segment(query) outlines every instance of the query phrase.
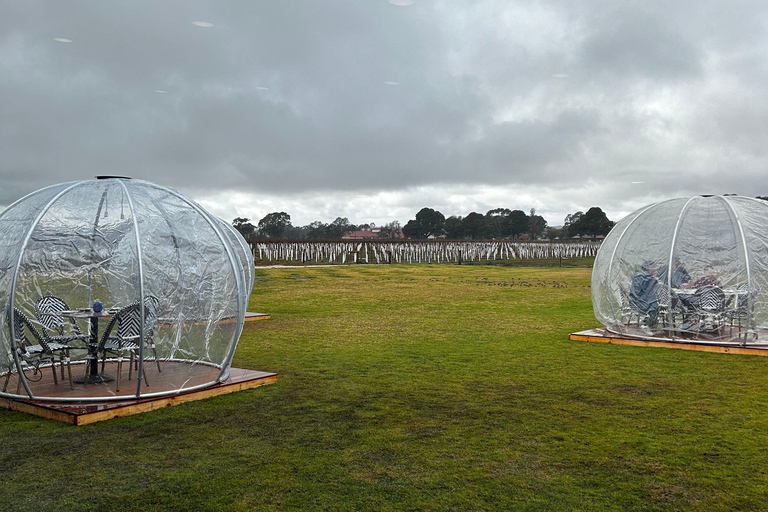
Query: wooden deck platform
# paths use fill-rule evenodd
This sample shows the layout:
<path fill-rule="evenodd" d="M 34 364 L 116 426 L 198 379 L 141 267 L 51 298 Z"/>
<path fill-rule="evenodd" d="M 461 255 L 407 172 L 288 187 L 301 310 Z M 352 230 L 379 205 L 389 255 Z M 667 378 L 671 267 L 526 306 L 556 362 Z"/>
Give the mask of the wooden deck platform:
<path fill-rule="evenodd" d="M 34 391 L 39 396 L 86 397 L 83 402 L 73 403 L 58 403 L 27 400 L 15 400 L 0 398 L 0 407 L 23 412 L 77 426 L 118 417 L 143 413 L 161 408 L 258 387 L 277 382 L 277 374 L 236 368 L 231 369 L 229 378 L 225 382 L 200 390 L 175 394 L 166 397 L 110 402 L 87 402 L 87 395 L 103 396 L 105 391 L 114 392 L 115 383 L 77 385 L 71 390 L 67 382 L 54 385 L 50 368 L 45 368 L 42 381 L 34 383 Z M 155 381 L 150 380 L 150 385 L 146 392 L 156 392 L 165 388 L 159 376 L 171 376 L 176 368 L 165 362 L 162 373 L 148 372 L 148 380 L 151 374 Z M 124 380 L 121 389 L 135 389 L 135 376 L 133 381 Z M 218 370 L 208 367 L 207 376 L 209 381 L 213 379 Z M 9 383 L 8 391 L 13 392 L 16 388 L 15 375 Z M 117 370 L 107 362 L 106 373 Z M 202 379 L 207 377 L 200 373 L 196 377 Z M 77 368 L 83 366 L 74 365 L 73 371 Z"/>
<path fill-rule="evenodd" d="M 74 398 L 82 401 L 75 403 L 56 403 L 48 401 L 20 400 L 0 398 L 0 407 L 12 410 L 21 411 L 73 425 L 83 425 L 116 417 L 131 415 L 210 397 L 276 383 L 278 374 L 234 368 L 230 369 L 230 375 L 226 382 L 196 391 L 180 393 L 160 398 L 156 398 L 107 402 L 89 402 L 89 397 L 118 396 L 114 381 L 102 384 L 76 384 L 71 389 L 67 380 L 59 378 L 59 384 L 54 383 L 50 368 L 44 368 L 41 379 L 35 382 L 30 381 L 29 385 L 35 396 Z M 213 381 L 219 373 L 219 369 L 205 365 L 194 365 L 170 361 L 161 361 L 161 373 L 152 361 L 145 361 L 145 368 L 149 387 L 142 387 L 142 393 L 174 392 L 182 381 L 187 388 Z M 122 366 L 121 383 L 121 393 L 126 394 L 135 392 L 136 377 L 128 381 L 128 363 Z M 270 319 L 270 314 L 246 312 L 244 322 L 250 322 Z M 9 393 L 23 394 L 24 390 L 19 388 L 16 374 L 10 377 L 7 387 Z M 118 367 L 114 361 L 107 361 L 104 373 L 116 376 Z M 82 374 L 84 370 L 84 361 L 72 363 L 73 376 Z M 6 378 L 0 377 L 0 390 Z"/>
<path fill-rule="evenodd" d="M 718 353 L 749 355 L 754 355 L 768 357 L 768 344 L 762 344 L 749 343 L 745 346 L 741 346 L 731 343 L 719 343 L 710 341 L 689 339 L 669 340 L 651 340 L 635 338 L 630 336 L 613 333 L 604 328 L 596 328 L 569 334 L 568 339 L 571 340 L 622 345 L 680 349 Z"/>

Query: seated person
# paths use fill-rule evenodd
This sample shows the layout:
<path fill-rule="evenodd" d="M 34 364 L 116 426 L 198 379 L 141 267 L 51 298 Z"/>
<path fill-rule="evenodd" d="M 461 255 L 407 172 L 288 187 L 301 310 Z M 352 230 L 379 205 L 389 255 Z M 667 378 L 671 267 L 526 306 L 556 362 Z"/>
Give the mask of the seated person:
<path fill-rule="evenodd" d="M 711 265 L 707 265 L 709 266 L 705 267 L 704 275 L 691 284 L 691 283 L 683 284 L 682 288 L 692 288 L 696 289 L 705 286 L 713 286 L 720 287 L 722 286 L 720 281 L 715 274 L 714 269 Z"/>
<path fill-rule="evenodd" d="M 673 261 L 673 267 L 672 276 L 670 282 L 671 287 L 678 289 L 684 287 L 684 285 L 690 282 L 691 278 L 689 274 L 679 259 L 675 258 Z"/>
<path fill-rule="evenodd" d="M 660 282 L 665 285 L 669 284 L 672 287 L 671 294 L 672 307 L 676 307 L 678 302 L 677 295 L 674 290 L 678 290 L 685 287 L 687 283 L 690 283 L 691 277 L 683 265 L 679 258 L 673 258 L 672 275 L 670 282 L 668 284 L 667 276 L 668 274 L 666 266 L 662 267 L 658 272 L 657 277 Z"/>
<path fill-rule="evenodd" d="M 646 333 L 650 334 L 657 324 L 659 304 L 655 288 L 659 283 L 655 276 L 656 269 L 651 262 L 646 261 L 633 275 L 631 280 L 629 298 L 631 303 L 641 312 L 647 315 L 645 321 L 645 325 L 641 326 Z"/>

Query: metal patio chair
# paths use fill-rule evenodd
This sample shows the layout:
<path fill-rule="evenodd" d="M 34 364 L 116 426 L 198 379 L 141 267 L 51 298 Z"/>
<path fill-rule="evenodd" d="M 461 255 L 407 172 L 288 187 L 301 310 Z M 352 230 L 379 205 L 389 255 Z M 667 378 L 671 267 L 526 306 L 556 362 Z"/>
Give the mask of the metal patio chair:
<path fill-rule="evenodd" d="M 74 318 L 65 319 L 61 313 L 71 309 L 63 299 L 49 293 L 37 299 L 34 305 L 34 309 L 36 317 L 42 328 L 41 331 L 46 340 L 64 344 L 77 340 L 87 341 L 89 336 L 83 333 Z M 67 326 L 69 326 L 69 332 L 65 332 Z"/>
<path fill-rule="evenodd" d="M 750 289 L 745 282 L 737 286 L 737 294 L 731 298 L 735 301 L 732 308 L 726 311 L 730 325 L 730 332 L 732 336 L 734 325 L 737 329 L 739 339 L 742 335 L 742 329 L 747 328 L 744 334 L 745 342 L 750 332 L 757 339 L 757 333 L 755 328 L 754 311 L 758 290 L 754 288 Z M 750 325 L 746 324 L 750 321 Z"/>
<path fill-rule="evenodd" d="M 26 366 L 33 368 L 33 379 L 26 378 L 34 382 L 39 381 L 42 377 L 41 365 L 50 363 L 53 375 L 54 384 L 58 386 L 58 382 L 55 365 L 58 361 L 62 367 L 62 373 L 65 364 L 68 372 L 70 389 L 73 385 L 68 346 L 57 342 L 48 342 L 22 311 L 15 307 L 13 309 L 13 315 L 11 315 L 10 306 L 6 306 L 5 311 L 6 324 L 10 331 L 11 320 L 13 321 L 16 352 L 18 356 Z M 5 392 L 14 365 L 11 363 L 2 391 Z M 20 392 L 21 382 L 20 377 L 16 392 Z M 35 339 L 31 342 L 27 333 Z"/>
<path fill-rule="evenodd" d="M 111 354 L 117 356 L 117 364 L 116 391 L 119 392 L 123 357 L 127 355 L 129 359 L 129 380 L 131 380 L 134 366 L 138 367 L 138 356 L 140 352 L 141 322 L 140 303 L 136 302 L 119 310 L 112 318 L 105 329 L 99 344 L 98 352 L 102 353 L 102 374 L 104 370 L 107 355 Z M 156 297 L 150 296 L 145 299 L 144 314 L 145 319 L 144 330 L 144 348 L 152 350 L 158 371 L 162 372 L 154 341 L 154 330 L 157 319 L 157 311 L 159 302 Z M 145 368 L 143 368 L 144 383 L 149 386 Z"/>
<path fill-rule="evenodd" d="M 725 324 L 726 312 L 725 308 L 726 302 L 726 298 L 722 289 L 716 286 L 709 285 L 698 289 L 694 295 L 695 299 L 693 303 L 695 308 L 694 314 L 697 322 L 696 329 L 697 336 L 702 333 L 711 334 L 719 334 Z"/>
<path fill-rule="evenodd" d="M 620 285 L 618 287 L 622 322 L 628 326 L 634 322 L 639 326 L 648 315 L 640 311 L 631 301 L 628 293 L 625 288 Z"/>

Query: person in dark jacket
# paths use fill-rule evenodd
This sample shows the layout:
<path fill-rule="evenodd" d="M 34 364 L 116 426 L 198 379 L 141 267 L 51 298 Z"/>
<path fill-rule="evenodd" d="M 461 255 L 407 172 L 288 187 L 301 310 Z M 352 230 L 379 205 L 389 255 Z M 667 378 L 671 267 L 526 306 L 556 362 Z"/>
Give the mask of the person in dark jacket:
<path fill-rule="evenodd" d="M 672 276 L 670 284 L 672 288 L 683 288 L 683 285 L 690 282 L 691 278 L 689 274 L 679 259 L 675 258 L 673 261 L 673 267 Z"/>
<path fill-rule="evenodd" d="M 670 284 L 673 289 L 685 288 L 685 285 L 691 281 L 691 277 L 682 263 L 678 258 L 674 258 L 673 262 L 671 283 Z M 657 277 L 660 282 L 665 285 L 667 284 L 667 274 L 668 274 L 666 265 L 663 265 L 658 272 Z"/>
<path fill-rule="evenodd" d="M 656 328 L 659 308 L 659 304 L 655 288 L 660 283 L 655 276 L 656 269 L 652 262 L 647 261 L 634 273 L 631 279 L 629 298 L 632 304 L 642 313 L 646 314 L 645 325 L 641 326 L 646 333 L 650 334 Z"/>

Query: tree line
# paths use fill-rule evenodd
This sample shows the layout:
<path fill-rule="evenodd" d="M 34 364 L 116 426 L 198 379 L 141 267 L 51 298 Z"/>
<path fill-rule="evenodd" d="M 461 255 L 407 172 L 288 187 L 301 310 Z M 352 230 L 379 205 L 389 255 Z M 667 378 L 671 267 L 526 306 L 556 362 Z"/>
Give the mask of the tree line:
<path fill-rule="evenodd" d="M 396 220 L 379 227 L 372 223 L 354 225 L 346 218 L 339 217 L 329 224 L 315 221 L 305 226 L 293 226 L 289 214 L 285 212 L 273 212 L 266 215 L 255 226 L 248 218 L 238 217 L 233 220 L 233 225 L 246 239 L 267 238 L 306 239 L 341 239 L 345 232 L 376 230 L 379 238 L 390 239 L 399 237 L 401 232 L 406 239 L 425 239 L 438 238 L 476 240 L 505 239 L 520 240 L 553 239 L 606 235 L 614 224 L 599 207 L 592 207 L 585 213 L 580 211 L 567 215 L 562 227 L 551 227 L 546 220 L 533 209 L 527 214 L 523 211 L 497 207 L 485 213 L 472 212 L 465 216 L 451 216 L 447 218 L 439 211 L 425 207 L 403 226 Z"/>
<path fill-rule="evenodd" d="M 265 238 L 308 239 L 341 239 L 344 233 L 352 231 L 370 231 L 378 227 L 374 223 L 352 224 L 347 217 L 337 217 L 332 223 L 324 223 L 320 221 L 316 221 L 304 226 L 292 226 L 290 214 L 283 212 L 273 212 L 268 214 L 260 220 L 257 225 L 252 224 L 249 218 L 238 217 L 233 220 L 233 225 L 246 239 Z M 381 238 L 394 238 L 401 230 L 400 223 L 396 220 L 381 226 L 377 230 Z"/>

